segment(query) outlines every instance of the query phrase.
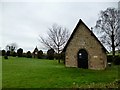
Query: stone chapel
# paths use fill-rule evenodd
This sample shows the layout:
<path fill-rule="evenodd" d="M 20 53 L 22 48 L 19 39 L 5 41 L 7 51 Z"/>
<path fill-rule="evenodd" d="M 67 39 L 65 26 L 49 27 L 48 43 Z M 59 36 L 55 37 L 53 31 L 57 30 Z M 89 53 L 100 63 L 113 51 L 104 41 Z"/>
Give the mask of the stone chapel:
<path fill-rule="evenodd" d="M 91 30 L 87 27 L 85 23 L 80 19 L 74 30 L 69 39 L 63 50 L 63 51 L 65 54 L 65 66 L 68 67 L 75 67 L 89 69 L 102 70 L 106 68 L 107 62 L 107 57 L 106 53 L 107 51 L 106 49 L 101 43 Z"/>

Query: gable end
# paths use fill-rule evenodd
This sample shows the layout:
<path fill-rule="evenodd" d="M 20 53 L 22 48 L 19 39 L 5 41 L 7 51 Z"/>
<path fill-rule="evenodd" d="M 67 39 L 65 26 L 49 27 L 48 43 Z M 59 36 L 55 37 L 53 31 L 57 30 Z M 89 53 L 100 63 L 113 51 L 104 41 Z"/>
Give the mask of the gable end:
<path fill-rule="evenodd" d="M 69 44 L 74 35 L 81 23 L 86 27 L 91 34 L 96 40 L 97 42 L 98 40 L 98 43 L 102 46 L 102 50 L 103 49 L 105 53 L 108 52 L 106 49 L 98 39 L 91 30 L 87 27 L 85 23 L 80 19 L 73 32 L 70 37 L 63 50 L 63 52 L 65 52 L 67 47 Z"/>

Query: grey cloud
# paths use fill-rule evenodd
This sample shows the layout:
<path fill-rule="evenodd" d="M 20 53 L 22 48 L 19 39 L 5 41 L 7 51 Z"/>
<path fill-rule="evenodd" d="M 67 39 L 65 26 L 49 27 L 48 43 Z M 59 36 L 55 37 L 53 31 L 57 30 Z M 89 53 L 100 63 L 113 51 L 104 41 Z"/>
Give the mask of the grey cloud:
<path fill-rule="evenodd" d="M 2 10 L 0 10 L 1 13 L 2 11 L 2 16 L 0 14 L 0 20 L 1 18 L 2 17 L 2 23 L 0 23 L 1 28 L 2 26 L 2 31 L 0 30 L 2 33 L 1 37 L 2 39 L 2 43 L 0 43 L 0 48 L 1 46 L 3 50 L 5 46 L 6 45 L 11 42 L 15 42 L 26 51 L 31 50 L 37 46 L 35 45 L 39 46 L 39 49 L 43 49 L 43 47 L 38 41 L 38 39 L 39 35 L 46 36 L 47 31 L 50 26 L 54 23 L 56 23 L 60 25 L 65 26 L 72 32 L 75 26 L 80 18 L 89 26 L 89 28 L 94 26 L 96 21 L 98 17 L 98 14 L 100 10 L 104 10 L 108 7 L 116 7 L 117 9 L 117 2 L 111 3 L 108 2 L 104 3 L 90 2 L 92 3 L 86 2 L 87 3 L 77 2 L 59 2 L 61 3 L 55 2 L 48 3 L 42 2 L 37 3 L 35 2 L 5 2 L 3 3 L 2 4 Z"/>

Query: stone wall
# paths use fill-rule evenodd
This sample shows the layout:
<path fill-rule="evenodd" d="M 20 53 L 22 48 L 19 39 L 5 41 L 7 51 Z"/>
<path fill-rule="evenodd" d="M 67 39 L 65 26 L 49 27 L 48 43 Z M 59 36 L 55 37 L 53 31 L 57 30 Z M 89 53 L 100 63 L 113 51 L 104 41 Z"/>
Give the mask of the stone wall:
<path fill-rule="evenodd" d="M 77 67 L 77 54 L 80 49 L 85 49 L 88 53 L 88 68 L 90 69 L 94 69 L 98 70 L 101 69 L 105 69 L 107 62 L 107 58 L 106 54 L 102 48 L 103 48 L 100 44 L 91 33 L 86 26 L 82 23 L 81 23 L 74 34 L 73 37 L 68 45 L 66 49 L 65 55 L 66 55 L 65 59 L 66 67 Z"/>

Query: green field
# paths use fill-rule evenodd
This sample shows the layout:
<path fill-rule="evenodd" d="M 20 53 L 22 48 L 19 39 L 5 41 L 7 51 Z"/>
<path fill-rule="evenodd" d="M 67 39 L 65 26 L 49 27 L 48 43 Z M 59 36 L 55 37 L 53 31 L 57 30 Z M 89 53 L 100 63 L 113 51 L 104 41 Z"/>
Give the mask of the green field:
<path fill-rule="evenodd" d="M 75 68 L 68 68 L 63 65 L 65 64 L 58 64 L 57 60 L 53 60 L 35 59 L 25 58 L 9 57 L 9 59 L 7 60 L 2 59 L 2 84 L 3 88 L 105 88 L 107 87 L 114 88 L 118 87 L 117 83 L 118 79 L 118 67 L 120 67 L 120 66 L 115 66 L 109 67 L 105 70 L 94 70 Z"/>

